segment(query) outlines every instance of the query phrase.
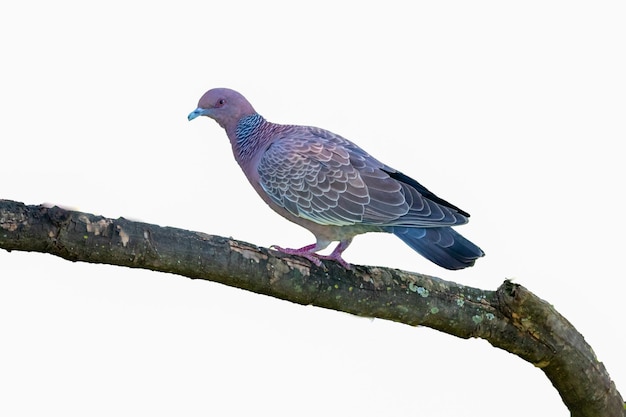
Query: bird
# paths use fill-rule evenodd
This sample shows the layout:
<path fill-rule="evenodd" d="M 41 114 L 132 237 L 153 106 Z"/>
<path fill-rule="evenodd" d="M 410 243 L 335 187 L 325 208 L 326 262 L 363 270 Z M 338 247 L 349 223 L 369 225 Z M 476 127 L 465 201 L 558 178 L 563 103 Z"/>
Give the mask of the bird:
<path fill-rule="evenodd" d="M 356 235 L 371 232 L 392 233 L 425 258 L 446 269 L 457 270 L 472 266 L 484 253 L 480 248 L 451 228 L 468 222 L 469 214 L 431 192 L 417 181 L 373 157 L 359 146 L 339 135 L 317 127 L 272 123 L 259 114 L 242 94 L 229 88 L 212 88 L 202 95 L 195 109 L 188 116 L 189 121 L 201 116 L 212 118 L 224 129 L 231 145 L 234 157 L 250 183 L 266 204 L 283 217 L 309 230 L 315 237 L 315 243 L 296 249 L 272 245 L 272 249 L 288 254 L 302 256 L 318 266 L 325 260 L 335 261 L 348 270 L 353 266 L 341 257 Z M 339 242 L 329 255 L 318 254 L 334 242 Z"/>

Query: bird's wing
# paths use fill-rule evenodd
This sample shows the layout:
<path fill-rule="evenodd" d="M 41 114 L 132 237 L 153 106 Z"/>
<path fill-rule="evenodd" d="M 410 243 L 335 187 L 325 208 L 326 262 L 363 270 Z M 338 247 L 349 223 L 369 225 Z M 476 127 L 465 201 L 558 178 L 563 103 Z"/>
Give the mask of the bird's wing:
<path fill-rule="evenodd" d="M 325 130 L 306 127 L 293 127 L 272 143 L 261 158 L 258 167 L 260 185 L 274 202 L 295 215 L 323 225 L 347 226 L 361 223 L 380 226 L 430 227 L 459 224 L 467 221 L 460 210 L 435 196 L 415 181 L 376 160 L 352 142 Z"/>

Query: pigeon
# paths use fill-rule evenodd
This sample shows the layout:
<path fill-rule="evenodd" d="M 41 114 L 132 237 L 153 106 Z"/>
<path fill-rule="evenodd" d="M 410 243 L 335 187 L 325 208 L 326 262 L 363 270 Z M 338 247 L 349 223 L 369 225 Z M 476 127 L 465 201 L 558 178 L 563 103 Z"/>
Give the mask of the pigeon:
<path fill-rule="evenodd" d="M 322 260 L 333 260 L 349 270 L 352 266 L 341 256 L 356 235 L 371 232 L 392 233 L 425 258 L 446 269 L 456 270 L 472 266 L 485 252 L 451 228 L 467 223 L 470 214 L 436 195 L 412 178 L 376 159 L 354 143 L 332 132 L 316 127 L 271 123 L 260 115 L 243 95 L 229 88 L 214 88 L 202 95 L 195 110 L 187 116 L 190 121 L 200 116 L 206 116 L 214 120 L 226 131 L 235 158 L 250 183 L 266 204 L 283 217 L 309 230 L 317 238 L 315 243 L 296 249 L 271 246 L 276 250 L 288 254 L 302 256 L 318 266 L 322 266 Z M 339 242 L 328 256 L 316 253 L 326 248 L 333 242 Z"/>

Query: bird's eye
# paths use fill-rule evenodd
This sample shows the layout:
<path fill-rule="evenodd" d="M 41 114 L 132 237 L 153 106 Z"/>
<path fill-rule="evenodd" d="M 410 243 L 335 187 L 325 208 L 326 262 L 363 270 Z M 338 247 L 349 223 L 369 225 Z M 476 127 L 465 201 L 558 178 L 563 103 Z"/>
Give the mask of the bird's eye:
<path fill-rule="evenodd" d="M 225 100 L 223 99 L 219 99 L 217 103 L 217 107 L 221 107 L 222 106 L 225 104 Z"/>

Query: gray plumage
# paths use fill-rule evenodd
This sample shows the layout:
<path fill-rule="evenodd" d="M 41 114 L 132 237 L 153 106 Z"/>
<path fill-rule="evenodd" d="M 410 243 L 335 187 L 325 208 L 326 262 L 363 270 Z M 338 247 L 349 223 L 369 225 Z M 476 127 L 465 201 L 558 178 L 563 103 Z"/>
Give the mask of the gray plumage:
<path fill-rule="evenodd" d="M 320 259 L 336 260 L 349 269 L 349 264 L 340 256 L 355 235 L 369 232 L 386 232 L 395 234 L 416 251 L 446 269 L 459 269 L 473 265 L 476 259 L 484 255 L 482 250 L 449 227 L 463 224 L 468 221 L 469 214 L 435 195 L 413 179 L 382 163 L 348 140 L 331 132 L 314 127 L 276 124 L 266 121 L 241 94 L 229 89 L 219 88 L 207 91 L 201 98 L 196 109 L 188 115 L 189 121 L 201 115 L 213 118 L 225 129 L 237 161 L 255 190 L 271 208 L 289 220 L 310 230 L 316 236 L 316 243 L 297 249 L 274 247 L 282 252 L 303 256 L 320 266 Z M 317 253 L 334 241 L 340 242 L 330 255 L 324 256 Z"/>

